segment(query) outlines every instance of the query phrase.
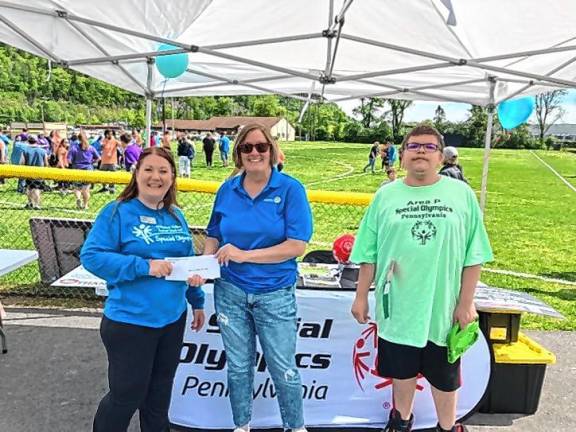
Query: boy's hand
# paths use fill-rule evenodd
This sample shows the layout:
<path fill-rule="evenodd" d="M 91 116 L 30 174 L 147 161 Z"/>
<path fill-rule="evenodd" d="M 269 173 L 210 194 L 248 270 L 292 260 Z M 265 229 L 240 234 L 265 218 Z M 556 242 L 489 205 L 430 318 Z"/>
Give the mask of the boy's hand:
<path fill-rule="evenodd" d="M 475 306 L 473 302 L 469 303 L 465 303 L 459 302 L 454 312 L 453 317 L 453 321 L 459 323 L 461 329 L 463 329 L 470 323 L 477 319 L 478 317 Z"/>
<path fill-rule="evenodd" d="M 363 297 L 356 296 L 350 311 L 359 324 L 364 324 L 368 323 L 371 319 L 369 315 L 369 306 L 367 298 Z"/>

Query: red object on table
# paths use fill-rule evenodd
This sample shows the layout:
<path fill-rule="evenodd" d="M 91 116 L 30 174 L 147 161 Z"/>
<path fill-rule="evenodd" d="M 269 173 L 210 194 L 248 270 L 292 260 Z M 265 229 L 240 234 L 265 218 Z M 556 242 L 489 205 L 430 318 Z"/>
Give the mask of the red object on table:
<path fill-rule="evenodd" d="M 355 239 L 354 235 L 350 234 L 343 234 L 335 239 L 334 243 L 332 248 L 334 257 L 337 262 L 344 264 L 349 262 L 350 256 Z"/>

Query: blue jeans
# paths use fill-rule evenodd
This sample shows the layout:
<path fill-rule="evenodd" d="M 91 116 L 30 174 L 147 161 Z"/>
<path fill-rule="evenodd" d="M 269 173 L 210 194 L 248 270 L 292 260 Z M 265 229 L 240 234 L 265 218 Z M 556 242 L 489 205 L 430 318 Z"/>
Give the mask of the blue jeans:
<path fill-rule="evenodd" d="M 363 172 L 366 172 L 369 167 L 371 171 L 373 174 L 374 172 L 375 163 L 376 159 L 370 158 L 369 158 L 368 164 L 363 168 Z"/>
<path fill-rule="evenodd" d="M 216 279 L 214 289 L 215 309 L 227 358 L 228 382 L 234 424 L 238 427 L 248 424 L 251 418 L 256 351 L 256 336 L 258 336 L 266 363 L 275 387 L 284 428 L 292 429 L 304 427 L 301 379 L 295 361 L 297 326 L 296 304 L 294 286 L 284 288 L 271 292 L 259 294 L 248 294 L 238 287 L 222 279 Z"/>

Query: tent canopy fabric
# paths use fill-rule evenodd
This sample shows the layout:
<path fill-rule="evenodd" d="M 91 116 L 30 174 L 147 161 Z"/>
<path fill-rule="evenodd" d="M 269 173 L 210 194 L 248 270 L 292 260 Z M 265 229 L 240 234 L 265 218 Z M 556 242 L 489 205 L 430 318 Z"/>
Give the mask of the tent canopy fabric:
<path fill-rule="evenodd" d="M 26 0 L 0 0 L 0 41 L 19 48 L 135 93 L 151 97 L 259 94 L 287 94 L 306 99 L 311 94 L 329 101 L 375 96 L 403 99 L 464 102 L 485 106 L 521 94 L 534 94 L 553 89 L 576 87 L 576 3 L 572 0 L 543 1 L 539 0 L 294 0 L 288 1 L 250 0 Z M 180 77 L 166 80 L 153 65 L 156 54 L 189 52 L 189 69 Z M 176 51 L 157 52 L 164 42 L 178 47 Z"/>

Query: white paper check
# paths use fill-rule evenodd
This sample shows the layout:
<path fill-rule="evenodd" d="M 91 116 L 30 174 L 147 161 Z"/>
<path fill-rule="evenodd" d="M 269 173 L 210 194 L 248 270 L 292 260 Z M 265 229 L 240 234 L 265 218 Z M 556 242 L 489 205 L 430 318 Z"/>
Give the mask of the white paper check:
<path fill-rule="evenodd" d="M 173 270 L 171 274 L 165 278 L 166 280 L 185 281 L 187 280 L 189 276 L 196 274 L 205 279 L 215 279 L 220 277 L 220 266 L 213 255 L 201 255 L 203 256 L 183 257 L 170 257 L 165 259 L 173 264 Z"/>

